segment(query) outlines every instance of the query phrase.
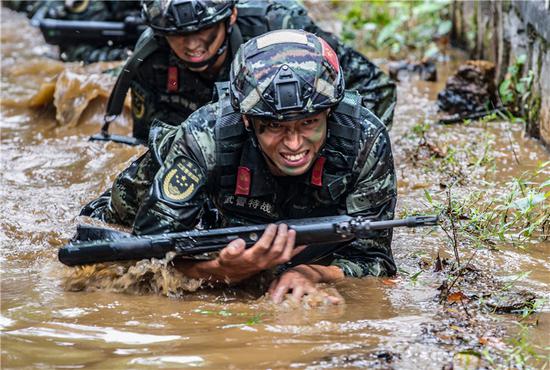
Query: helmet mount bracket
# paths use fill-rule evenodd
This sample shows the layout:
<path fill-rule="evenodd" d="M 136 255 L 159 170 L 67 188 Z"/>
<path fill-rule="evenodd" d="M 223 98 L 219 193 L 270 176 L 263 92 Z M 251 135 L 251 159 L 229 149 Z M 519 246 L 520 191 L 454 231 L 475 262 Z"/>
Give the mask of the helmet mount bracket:
<path fill-rule="evenodd" d="M 277 98 L 276 109 L 279 111 L 302 108 L 303 104 L 301 97 L 300 79 L 288 65 L 284 64 L 279 70 L 273 81 L 274 90 Z"/>
<path fill-rule="evenodd" d="M 195 13 L 193 7 L 194 9 L 194 2 L 189 2 L 187 1 L 183 2 L 175 1 L 170 4 L 171 12 L 176 20 L 177 24 L 187 24 L 196 21 Z"/>

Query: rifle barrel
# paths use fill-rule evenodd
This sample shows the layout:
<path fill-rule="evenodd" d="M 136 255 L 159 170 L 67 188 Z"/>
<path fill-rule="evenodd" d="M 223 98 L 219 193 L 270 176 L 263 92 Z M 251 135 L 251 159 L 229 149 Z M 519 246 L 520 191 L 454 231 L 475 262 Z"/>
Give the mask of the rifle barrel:
<path fill-rule="evenodd" d="M 164 258 L 167 252 L 174 251 L 179 255 L 190 256 L 222 250 L 230 241 L 239 238 L 244 240 L 247 247 L 253 246 L 259 239 L 268 225 L 252 225 L 208 230 L 195 230 L 184 232 L 153 235 L 123 237 L 115 240 L 108 239 L 82 242 L 78 241 L 69 244 L 59 249 L 58 257 L 61 262 L 69 266 L 124 260 L 135 260 L 153 258 Z M 350 241 L 356 238 L 369 238 L 368 231 L 386 229 L 403 226 L 412 227 L 433 225 L 437 224 L 437 217 L 423 216 L 409 217 L 403 220 L 371 221 L 360 216 L 356 217 L 345 215 L 280 221 L 296 231 L 296 245 L 333 244 Z"/>

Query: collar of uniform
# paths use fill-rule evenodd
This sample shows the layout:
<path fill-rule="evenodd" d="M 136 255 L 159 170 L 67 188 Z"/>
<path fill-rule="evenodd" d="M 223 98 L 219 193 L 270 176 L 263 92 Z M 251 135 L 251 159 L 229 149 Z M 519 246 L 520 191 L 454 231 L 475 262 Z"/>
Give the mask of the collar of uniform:
<path fill-rule="evenodd" d="M 256 197 L 276 193 L 278 188 L 278 184 L 276 179 L 270 171 L 265 159 L 259 148 L 255 146 L 251 139 L 248 139 L 244 145 L 240 161 L 240 166 L 249 169 L 251 173 L 251 180 L 249 197 Z M 319 187 L 316 185 L 312 184 L 312 172 L 316 166 L 314 164 L 305 174 L 295 177 L 295 181 L 312 187 Z M 323 186 L 327 180 L 335 180 L 331 176 L 327 179 L 327 174 L 324 168 L 322 168 L 322 180 Z M 321 151 L 321 155 L 323 155 L 323 151 Z"/>
<path fill-rule="evenodd" d="M 275 193 L 277 185 L 274 177 L 270 172 L 264 157 L 260 150 L 254 144 L 251 138 L 244 143 L 239 166 L 247 168 L 251 171 L 250 197 L 256 197 Z"/>

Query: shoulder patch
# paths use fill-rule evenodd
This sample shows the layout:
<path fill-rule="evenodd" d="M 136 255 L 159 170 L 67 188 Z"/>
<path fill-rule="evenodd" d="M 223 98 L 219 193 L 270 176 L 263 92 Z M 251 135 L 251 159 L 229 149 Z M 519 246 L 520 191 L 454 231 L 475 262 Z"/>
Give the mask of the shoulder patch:
<path fill-rule="evenodd" d="M 132 100 L 132 113 L 136 119 L 140 119 L 144 117 L 145 111 L 145 98 L 143 94 L 136 89 L 132 88 L 131 92 Z"/>
<path fill-rule="evenodd" d="M 171 167 L 166 172 L 161 182 L 162 186 L 162 195 L 167 200 L 177 202 L 183 202 L 192 198 L 205 180 L 201 169 L 195 162 L 186 157 L 180 156 L 175 159 Z"/>

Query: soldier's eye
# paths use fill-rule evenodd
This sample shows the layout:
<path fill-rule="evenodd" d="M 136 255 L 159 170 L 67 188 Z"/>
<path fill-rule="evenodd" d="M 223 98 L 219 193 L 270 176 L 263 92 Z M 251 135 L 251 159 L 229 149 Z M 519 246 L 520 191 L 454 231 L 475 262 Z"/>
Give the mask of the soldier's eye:
<path fill-rule="evenodd" d="M 307 120 L 302 122 L 302 126 L 309 126 L 314 124 L 318 122 L 318 120 L 316 119 L 310 119 L 312 120 Z"/>
<path fill-rule="evenodd" d="M 276 122 L 270 122 L 266 124 L 267 127 L 271 129 L 278 129 L 282 127 L 281 124 L 280 124 Z"/>

